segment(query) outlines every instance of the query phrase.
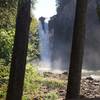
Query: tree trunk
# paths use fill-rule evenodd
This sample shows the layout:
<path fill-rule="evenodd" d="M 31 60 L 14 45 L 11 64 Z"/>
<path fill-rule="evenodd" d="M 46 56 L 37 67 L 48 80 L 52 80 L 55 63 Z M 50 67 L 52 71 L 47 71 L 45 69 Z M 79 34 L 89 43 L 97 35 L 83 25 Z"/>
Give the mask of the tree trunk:
<path fill-rule="evenodd" d="M 68 78 L 68 82 L 67 91 L 66 100 L 68 99 L 72 99 L 72 98 L 74 99 L 79 98 L 80 92 L 80 86 L 81 76 L 82 64 L 84 51 L 84 47 L 85 33 L 85 24 L 86 24 L 85 20 L 86 22 L 85 18 L 86 20 L 86 15 L 88 0 L 77 0 L 76 7 L 76 12 L 74 26 L 73 37 L 72 44 L 72 48 L 70 62 L 69 74 Z"/>
<path fill-rule="evenodd" d="M 16 21 L 16 28 L 15 37 L 13 51 L 11 65 L 10 73 L 10 77 L 9 81 L 7 94 L 6 99 L 7 100 L 20 100 L 22 99 L 23 89 L 24 79 L 25 71 L 26 59 L 27 55 L 28 41 L 29 28 L 30 24 L 30 0 L 19 0 L 18 9 L 18 11 Z"/>

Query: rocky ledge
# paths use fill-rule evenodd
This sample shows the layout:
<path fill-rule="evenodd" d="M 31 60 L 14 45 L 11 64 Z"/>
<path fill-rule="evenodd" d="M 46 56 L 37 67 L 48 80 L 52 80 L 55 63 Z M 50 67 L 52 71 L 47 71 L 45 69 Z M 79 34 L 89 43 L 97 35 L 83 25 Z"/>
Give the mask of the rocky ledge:
<path fill-rule="evenodd" d="M 91 76 L 87 76 L 82 78 L 81 83 L 81 91 L 80 89 L 81 98 L 87 98 L 87 99 L 88 100 L 88 98 L 94 98 L 96 98 L 94 99 L 99 98 L 98 100 L 100 99 L 100 79 L 98 78 L 99 76 L 96 78 L 96 75 L 95 78 L 92 74 Z M 59 94 L 60 95 L 62 99 L 58 99 L 60 100 L 64 100 L 66 93 L 67 86 L 68 74 L 67 73 L 59 74 L 55 74 L 49 73 L 47 74 L 46 72 L 45 77 L 48 78 L 52 78 L 53 79 L 54 78 L 58 80 L 64 80 L 65 84 L 63 85 L 65 85 L 64 88 L 60 88 L 56 90 L 58 91 L 56 91 L 58 95 Z"/>
<path fill-rule="evenodd" d="M 95 79 L 91 77 L 86 77 L 88 78 L 83 78 L 81 81 L 81 95 L 88 98 L 100 98 L 100 80 Z"/>

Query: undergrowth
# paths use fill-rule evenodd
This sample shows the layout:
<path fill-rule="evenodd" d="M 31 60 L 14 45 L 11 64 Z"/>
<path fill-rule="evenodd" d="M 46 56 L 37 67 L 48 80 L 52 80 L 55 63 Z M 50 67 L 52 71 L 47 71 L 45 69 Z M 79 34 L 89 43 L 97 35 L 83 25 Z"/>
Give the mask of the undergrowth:
<path fill-rule="evenodd" d="M 56 99 L 60 96 L 54 91 L 50 91 L 57 88 L 62 88 L 64 86 L 64 82 L 62 80 L 58 80 L 46 78 L 42 75 L 41 76 L 37 70 L 37 67 L 33 67 L 31 64 L 27 64 L 26 68 L 25 77 L 24 84 L 23 99 L 21 100 L 34 100 L 34 98 L 39 98 L 36 100 L 58 100 Z M 1 63 L 0 68 L 0 100 L 5 100 L 7 88 L 8 81 L 9 77 L 9 74 L 10 70 L 9 72 L 10 67 L 8 66 L 2 65 Z M 48 90 L 45 94 L 42 90 L 42 89 L 45 85 L 48 89 L 46 90 Z"/>

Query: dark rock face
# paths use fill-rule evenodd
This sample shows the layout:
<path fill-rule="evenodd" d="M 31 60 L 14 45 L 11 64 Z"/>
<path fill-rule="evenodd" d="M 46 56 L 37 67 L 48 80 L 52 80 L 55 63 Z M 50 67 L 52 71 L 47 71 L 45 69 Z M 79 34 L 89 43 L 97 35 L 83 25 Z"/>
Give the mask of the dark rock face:
<path fill-rule="evenodd" d="M 52 40 L 53 38 L 53 42 L 52 51 L 53 51 L 52 56 L 52 67 L 56 69 L 67 70 L 69 65 L 70 60 L 70 56 L 72 37 L 73 30 L 74 18 L 75 14 L 76 0 L 66 0 L 69 1 L 65 3 L 63 7 L 61 7 L 62 9 L 57 8 L 59 9 L 56 11 L 58 11 L 57 15 L 55 15 L 52 19 L 49 24 L 49 26 L 53 26 L 49 28 L 51 29 L 49 30 L 53 30 L 54 33 L 51 39 Z M 88 3 L 88 7 L 86 23 L 86 33 L 85 48 L 84 53 L 83 68 L 94 70 L 95 69 L 99 69 L 100 63 L 100 46 L 100 23 L 99 18 L 97 12 L 97 7 L 98 3 L 100 6 L 100 0 L 89 0 Z"/>
<path fill-rule="evenodd" d="M 100 35 L 100 23 L 99 18 L 97 12 L 97 4 L 96 0 L 89 0 L 88 9 L 86 23 L 86 37 L 85 46 L 84 61 L 83 65 L 88 66 L 89 66 L 88 69 L 100 69 L 99 67 L 100 65 L 100 60 L 99 62 L 100 56 L 100 45 L 99 47 L 100 41 L 100 37 L 99 39 Z M 99 4 L 99 2 L 100 0 L 97 0 Z"/>
<path fill-rule="evenodd" d="M 49 21 L 49 26 L 54 26 L 49 28 L 51 29 L 49 30 L 53 30 L 54 29 L 53 40 L 53 44 L 52 51 L 53 49 L 52 60 L 52 68 L 54 69 L 67 70 L 68 68 L 70 54 L 71 42 L 72 32 L 73 28 L 74 16 L 73 17 L 74 11 L 75 11 L 73 7 L 75 7 L 74 2 L 74 0 L 67 2 L 67 4 L 64 8 L 63 6 L 63 9 L 58 11 L 58 14 L 52 17 L 50 23 Z M 69 12 L 69 9 L 71 13 L 68 13 L 67 12 Z M 65 11 L 65 9 L 66 10 L 66 14 Z M 67 7 L 68 9 L 65 8 Z"/>

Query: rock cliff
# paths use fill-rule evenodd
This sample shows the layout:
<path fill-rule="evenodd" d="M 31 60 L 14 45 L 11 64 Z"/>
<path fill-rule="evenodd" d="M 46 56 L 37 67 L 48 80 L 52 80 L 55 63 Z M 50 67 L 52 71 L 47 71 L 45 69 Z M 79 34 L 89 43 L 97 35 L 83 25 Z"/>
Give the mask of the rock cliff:
<path fill-rule="evenodd" d="M 49 24 L 49 30 L 53 32 L 53 34 L 51 38 L 51 40 L 53 40 L 52 44 L 53 44 L 52 48 L 51 48 L 53 53 L 52 54 L 52 67 L 55 68 L 59 69 L 64 70 L 68 69 L 70 57 L 72 37 L 73 30 L 74 18 L 75 14 L 76 0 L 66 0 L 66 2 L 62 5 L 57 8 L 57 15 L 53 16 L 50 21 Z M 84 53 L 83 68 L 89 69 L 92 70 L 100 69 L 100 36 L 100 22 L 99 17 L 100 19 L 99 12 L 100 0 L 88 0 L 87 18 L 86 21 L 86 33 L 85 48 Z"/>

